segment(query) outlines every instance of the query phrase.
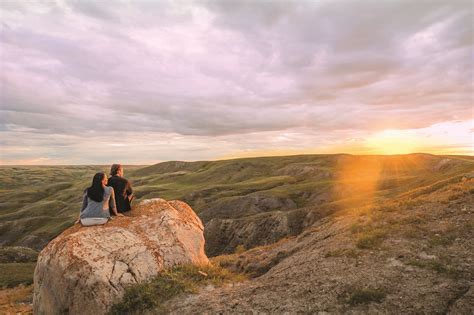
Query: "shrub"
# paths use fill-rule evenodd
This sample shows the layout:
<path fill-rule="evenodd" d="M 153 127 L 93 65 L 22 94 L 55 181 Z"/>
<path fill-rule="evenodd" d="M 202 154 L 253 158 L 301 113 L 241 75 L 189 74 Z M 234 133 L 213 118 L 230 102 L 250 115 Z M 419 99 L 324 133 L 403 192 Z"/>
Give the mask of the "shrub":
<path fill-rule="evenodd" d="M 429 240 L 429 245 L 433 247 L 436 246 L 446 246 L 451 245 L 454 241 L 456 237 L 456 235 L 451 233 L 449 234 L 445 234 L 437 236 L 436 235 Z"/>
<path fill-rule="evenodd" d="M 357 289 L 356 291 L 352 293 L 350 298 L 348 302 L 349 302 L 350 305 L 367 304 L 373 302 L 380 303 L 385 298 L 386 294 L 383 290 L 377 289 L 372 289 L 368 288 L 370 289 Z"/>
<path fill-rule="evenodd" d="M 461 277 L 463 273 L 462 271 L 446 265 L 439 261 L 433 260 L 425 261 L 427 260 L 412 260 L 407 263 L 410 265 L 425 269 L 429 269 L 434 271 L 440 274 L 444 274 L 450 277 L 457 279 Z"/>
<path fill-rule="evenodd" d="M 359 255 L 358 251 L 352 248 L 341 248 L 339 249 L 331 250 L 327 252 L 326 251 L 325 258 L 334 257 L 344 257 L 357 258 Z"/>
<path fill-rule="evenodd" d="M 114 304 L 108 314 L 140 314 L 152 309 L 160 313 L 165 313 L 166 311 L 163 306 L 163 303 L 181 293 L 193 293 L 197 292 L 199 286 L 208 284 L 219 285 L 232 281 L 242 281 L 247 278 L 240 274 L 233 273 L 226 269 L 219 266 L 208 265 L 202 266 L 189 264 L 175 266 L 167 270 L 163 270 L 160 274 L 149 282 L 131 286 L 127 289 L 121 302 Z"/>
<path fill-rule="evenodd" d="M 234 253 L 239 254 L 240 254 L 246 251 L 246 249 L 244 245 L 240 244 L 235 248 L 235 249 Z"/>
<path fill-rule="evenodd" d="M 430 246 L 448 246 L 452 244 L 457 238 L 464 238 L 468 239 L 471 235 L 473 225 L 473 221 L 467 221 L 462 225 L 458 226 L 454 225 L 450 226 L 446 229 L 441 231 L 433 231 L 432 234 L 435 233 L 429 241 Z"/>
<path fill-rule="evenodd" d="M 350 230 L 352 234 L 360 233 L 364 231 L 366 228 L 366 226 L 356 222 L 357 223 L 353 223 L 350 227 Z"/>
<path fill-rule="evenodd" d="M 379 246 L 387 235 L 387 231 L 378 228 L 372 230 L 366 231 L 360 234 L 356 242 L 356 246 L 359 248 L 364 249 L 373 249 Z"/>

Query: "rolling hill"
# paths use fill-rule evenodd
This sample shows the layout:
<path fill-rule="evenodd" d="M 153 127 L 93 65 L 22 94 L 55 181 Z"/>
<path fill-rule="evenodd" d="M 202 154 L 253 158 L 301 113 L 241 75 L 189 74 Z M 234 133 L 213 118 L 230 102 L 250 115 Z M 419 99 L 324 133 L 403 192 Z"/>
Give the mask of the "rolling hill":
<path fill-rule="evenodd" d="M 472 157 L 448 157 L 423 154 L 398 156 L 307 155 L 296 156 L 252 158 L 205 162 L 166 162 L 146 167 L 126 167 L 126 176 L 133 184 L 138 200 L 159 197 L 167 199 L 178 199 L 188 202 L 207 226 L 208 254 L 230 253 L 239 244 L 250 247 L 276 241 L 282 236 L 299 234 L 304 227 L 326 214 L 354 204 L 375 203 L 388 199 L 415 195 L 427 189 L 434 189 L 445 181 L 454 180 L 474 170 L 474 161 Z M 108 166 L 87 166 L 27 167 L 0 167 L 0 246 L 23 246 L 39 250 L 52 238 L 74 222 L 80 206 L 82 192 L 96 171 L 106 171 Z M 226 234 L 246 228 L 248 222 L 259 222 L 259 235 L 238 235 L 234 238 Z M 225 233 L 226 226 L 232 226 L 231 232 Z M 274 230 L 275 226 L 279 226 L 279 232 Z"/>
<path fill-rule="evenodd" d="M 348 209 L 377 206 L 392 200 L 409 200 L 438 190 L 474 172 L 474 158 L 467 156 L 439 156 L 424 154 L 416 154 L 393 156 L 357 156 L 340 154 L 336 155 L 309 155 L 251 158 L 216 161 L 182 162 L 172 161 L 144 167 L 134 166 L 125 167 L 125 175 L 132 183 L 138 200 L 160 197 L 166 199 L 180 199 L 190 204 L 205 224 L 206 252 L 209 256 L 233 253 L 238 246 L 245 249 L 274 243 L 283 238 L 297 235 L 326 216 Z M 74 222 L 79 210 L 82 192 L 89 184 L 94 172 L 107 170 L 109 166 L 23 166 L 9 167 L 0 167 L 0 245 L 5 248 L 15 246 L 22 252 L 25 247 L 38 251 L 50 240 Z"/>

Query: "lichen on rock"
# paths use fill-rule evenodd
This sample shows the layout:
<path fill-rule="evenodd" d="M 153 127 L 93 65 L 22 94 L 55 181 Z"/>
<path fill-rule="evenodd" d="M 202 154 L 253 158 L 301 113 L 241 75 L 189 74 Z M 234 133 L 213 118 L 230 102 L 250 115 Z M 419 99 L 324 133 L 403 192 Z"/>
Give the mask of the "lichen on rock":
<path fill-rule="evenodd" d="M 166 201 L 162 199 L 150 199 L 139 203 L 129 216 L 115 218 L 103 226 L 82 227 L 78 224 L 66 230 L 47 245 L 39 255 L 34 277 L 34 291 L 33 306 L 35 314 L 54 314 L 59 313 L 82 314 L 86 311 L 91 314 L 103 314 L 122 297 L 127 286 L 146 281 L 157 275 L 161 270 L 180 264 L 192 263 L 198 265 L 204 265 L 210 263 L 204 251 L 203 224 L 195 213 L 186 203 L 179 201 Z"/>

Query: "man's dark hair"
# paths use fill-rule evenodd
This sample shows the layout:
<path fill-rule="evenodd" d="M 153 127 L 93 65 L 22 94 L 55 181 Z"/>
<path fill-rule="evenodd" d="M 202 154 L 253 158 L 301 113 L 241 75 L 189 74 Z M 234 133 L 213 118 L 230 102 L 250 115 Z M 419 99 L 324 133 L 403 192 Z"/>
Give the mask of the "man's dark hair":
<path fill-rule="evenodd" d="M 117 174 L 122 167 L 122 165 L 120 164 L 114 164 L 111 166 L 110 175 L 114 176 L 117 175 Z"/>

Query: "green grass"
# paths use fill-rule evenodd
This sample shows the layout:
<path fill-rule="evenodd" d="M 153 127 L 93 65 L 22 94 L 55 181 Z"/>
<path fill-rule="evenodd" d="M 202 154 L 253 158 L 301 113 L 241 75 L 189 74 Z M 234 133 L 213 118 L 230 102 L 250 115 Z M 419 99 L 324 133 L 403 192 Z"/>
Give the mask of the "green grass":
<path fill-rule="evenodd" d="M 180 265 L 167 270 L 162 271 L 159 275 L 149 282 L 132 286 L 128 288 L 122 300 L 111 308 L 109 314 L 140 314 L 148 310 L 153 310 L 158 313 L 166 313 L 166 309 L 164 309 L 163 303 L 180 294 L 185 293 L 196 293 L 199 287 L 210 284 L 218 286 L 228 282 L 244 281 L 246 277 L 240 274 L 233 273 L 228 270 L 218 266 L 212 266 Z"/>
<path fill-rule="evenodd" d="M 449 232 L 437 235 L 436 234 L 432 236 L 432 237 L 429 241 L 429 245 L 433 247 L 439 246 L 443 246 L 445 247 L 451 245 L 454 241 L 456 239 L 457 235 L 456 231 L 451 231 Z"/>
<path fill-rule="evenodd" d="M 366 231 L 364 231 L 358 234 L 358 236 L 356 240 L 356 246 L 361 249 L 374 249 L 379 247 L 382 243 L 388 233 L 388 231 L 381 228 L 376 228 Z"/>
<path fill-rule="evenodd" d="M 38 256 L 38 252 L 26 247 L 0 247 L 0 263 L 21 263 L 36 262 Z"/>
<path fill-rule="evenodd" d="M 352 248 L 339 248 L 341 249 L 329 250 L 329 251 L 325 253 L 325 258 L 334 257 L 346 257 L 355 258 L 359 257 L 360 254 L 356 249 Z"/>
<path fill-rule="evenodd" d="M 354 222 L 350 227 L 350 232 L 353 234 L 361 233 L 367 230 L 367 225 L 360 222 Z"/>
<path fill-rule="evenodd" d="M 411 260 L 406 264 L 413 266 L 424 269 L 432 270 L 440 274 L 444 274 L 452 278 L 457 279 L 461 278 L 464 273 L 462 271 L 448 265 L 439 260 L 413 260 L 415 259 Z"/>
<path fill-rule="evenodd" d="M 348 303 L 353 306 L 361 304 L 368 304 L 372 302 L 378 303 L 382 302 L 386 295 L 387 294 L 383 291 L 385 290 L 377 289 L 372 289 L 369 288 L 365 289 L 357 289 L 353 292 L 352 293 L 349 299 Z"/>
<path fill-rule="evenodd" d="M 37 263 L 0 263 L 0 288 L 11 288 L 16 286 L 22 284 L 28 285 L 33 283 L 33 277 L 34 269 Z"/>

